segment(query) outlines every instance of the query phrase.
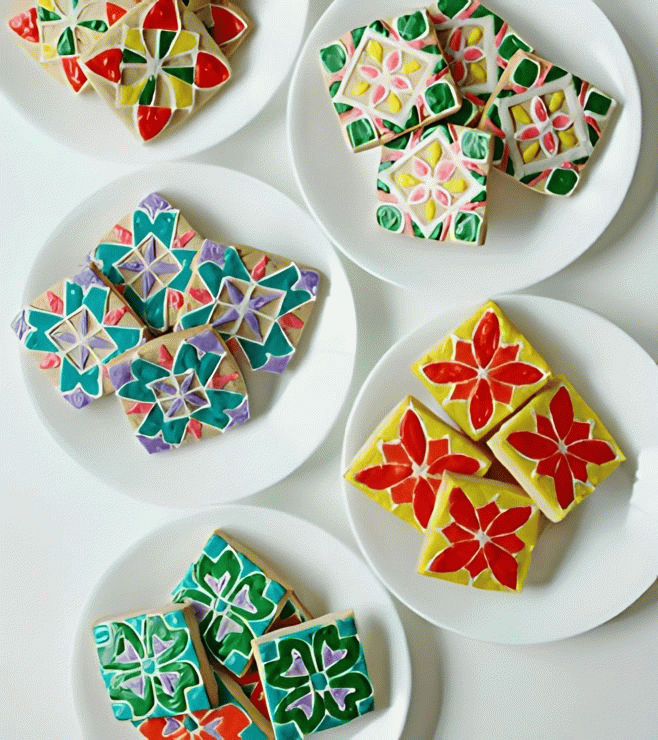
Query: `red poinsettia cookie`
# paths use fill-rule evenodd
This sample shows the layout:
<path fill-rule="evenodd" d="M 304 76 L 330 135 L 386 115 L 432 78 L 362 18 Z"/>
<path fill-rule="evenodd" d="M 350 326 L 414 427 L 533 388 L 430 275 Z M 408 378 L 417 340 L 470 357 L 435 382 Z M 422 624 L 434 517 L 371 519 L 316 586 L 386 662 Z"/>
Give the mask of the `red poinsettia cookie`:
<path fill-rule="evenodd" d="M 411 368 L 444 409 L 471 438 L 479 440 L 490 432 L 544 386 L 551 373 L 549 366 L 497 305 L 489 301 L 466 321 L 415 363 Z"/>

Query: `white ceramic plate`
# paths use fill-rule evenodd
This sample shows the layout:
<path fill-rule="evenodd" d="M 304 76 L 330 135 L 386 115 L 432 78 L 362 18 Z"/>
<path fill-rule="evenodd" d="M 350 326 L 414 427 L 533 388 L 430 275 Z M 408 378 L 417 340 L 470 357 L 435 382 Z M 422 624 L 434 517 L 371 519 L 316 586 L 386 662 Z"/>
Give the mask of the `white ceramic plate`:
<path fill-rule="evenodd" d="M 538 542 L 522 594 L 507 594 L 473 589 L 419 575 L 415 570 L 424 536 L 343 480 L 343 494 L 351 524 L 364 556 L 382 581 L 400 600 L 430 622 L 473 638 L 508 644 L 536 643 L 561 639 L 587 631 L 620 613 L 644 592 L 658 576 L 658 519 L 647 512 L 658 511 L 658 490 L 654 481 L 644 488 L 645 505 L 635 503 L 640 497 L 634 486 L 640 451 L 658 450 L 658 368 L 645 351 L 613 324 L 582 308 L 550 299 L 527 296 L 507 296 L 495 299 L 555 371 L 565 374 L 600 416 L 627 456 L 627 461 L 559 525 L 549 525 Z M 449 308 L 396 343 L 380 360 L 361 389 L 348 420 L 343 447 L 342 469 L 346 469 L 364 441 L 389 410 L 409 392 L 447 419 L 430 394 L 408 369 L 410 365 L 476 309 L 477 305 Z"/>
<path fill-rule="evenodd" d="M 89 156 L 120 162 L 141 163 L 178 159 L 206 149 L 227 138 L 251 121 L 267 104 L 288 74 L 296 57 L 303 36 L 309 0 L 239 0 L 239 4 L 255 22 L 255 30 L 230 60 L 234 78 L 211 102 L 179 129 L 149 144 L 141 144 L 93 90 L 89 89 L 76 96 L 43 70 L 25 52 L 15 33 L 2 21 L 3 70 L 0 79 L 0 89 L 11 103 L 32 123 L 54 139 Z M 12 0 L 7 4 L 6 19 L 24 10 L 28 3 L 24 0 Z"/>
<path fill-rule="evenodd" d="M 167 603 L 170 591 L 215 529 L 221 527 L 258 553 L 292 584 L 301 600 L 315 616 L 346 609 L 354 610 L 375 692 L 375 711 L 345 726 L 326 732 L 326 739 L 398 740 L 405 722 L 411 694 L 411 666 L 404 630 L 391 598 L 360 559 L 341 542 L 310 523 L 279 511 L 241 506 L 227 506 L 202 512 L 169 524 L 147 536 L 122 556 L 106 573 L 92 594 L 82 615 L 75 643 L 72 669 L 74 697 L 84 739 L 93 740 L 135 740 L 136 730 L 128 723 L 115 721 L 99 670 L 91 630 L 94 621 L 116 614 L 161 607 Z"/>
<path fill-rule="evenodd" d="M 287 371 L 281 374 L 245 372 L 252 414 L 251 421 L 223 435 L 166 453 L 147 455 L 133 437 L 133 432 L 114 396 L 103 397 L 79 412 L 59 398 L 28 352 L 21 352 L 24 376 L 36 408 L 58 443 L 83 467 L 124 492 L 156 504 L 172 506 L 199 506 L 232 501 L 271 485 L 292 472 L 320 445 L 339 413 L 351 381 L 356 345 L 356 322 L 350 286 L 336 253 L 306 212 L 272 187 L 238 172 L 210 166 L 182 163 L 161 165 L 122 177 L 98 191 L 67 216 L 39 253 L 24 292 L 25 304 L 85 261 L 85 256 L 112 224 L 152 191 L 157 191 L 174 203 L 201 234 L 209 238 L 246 244 L 297 260 L 322 272 L 318 299 L 296 354 Z"/>
<path fill-rule="evenodd" d="M 606 228 L 624 199 L 636 166 L 641 136 L 641 108 L 639 91 L 632 63 L 617 33 L 600 9 L 590 0 L 549 0 L 540 3 L 523 0 L 492 0 L 486 3 L 499 12 L 545 57 L 588 79 L 620 101 L 620 111 L 590 165 L 580 189 L 570 198 L 542 197 L 496 171 L 490 177 L 488 203 L 489 229 L 486 243 L 481 247 L 447 244 L 388 233 L 376 225 L 376 175 L 379 162 L 379 148 L 354 155 L 346 147 L 319 70 L 318 53 L 320 47 L 367 21 L 410 8 L 410 0 L 391 0 L 384 4 L 378 0 L 335 0 L 313 29 L 301 53 L 291 83 L 288 106 L 288 138 L 296 179 L 311 212 L 335 244 L 353 261 L 372 274 L 399 286 L 433 292 L 445 304 L 490 294 L 493 285 L 497 292 L 511 292 L 535 283 L 559 271 L 586 250 Z"/>

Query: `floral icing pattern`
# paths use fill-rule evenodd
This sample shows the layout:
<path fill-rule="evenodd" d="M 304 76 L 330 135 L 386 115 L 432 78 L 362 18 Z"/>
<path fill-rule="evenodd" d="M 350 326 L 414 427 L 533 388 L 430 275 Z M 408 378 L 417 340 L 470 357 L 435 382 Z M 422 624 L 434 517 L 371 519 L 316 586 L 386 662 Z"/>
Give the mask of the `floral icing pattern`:
<path fill-rule="evenodd" d="M 105 377 L 105 367 L 117 356 L 142 344 L 147 336 L 144 325 L 131 313 L 123 300 L 89 267 L 56 285 L 18 314 L 11 325 L 24 346 L 37 354 L 40 369 L 48 373 L 64 398 L 77 409 L 82 408 L 95 399 L 112 391 L 112 387 Z"/>
<path fill-rule="evenodd" d="M 112 708 L 117 719 L 138 721 L 144 718 L 173 715 L 210 708 L 210 702 L 203 680 L 199 660 L 182 609 L 155 615 L 144 615 L 106 622 L 94 626 L 94 636 L 103 678 L 112 701 Z"/>
<path fill-rule="evenodd" d="M 451 124 L 434 124 L 404 135 L 383 146 L 377 184 L 379 206 L 376 214 L 378 224 L 387 230 L 416 237 L 479 244 L 483 244 L 486 233 L 486 195 L 487 177 L 492 154 L 491 138 L 473 130 Z"/>
<path fill-rule="evenodd" d="M 569 196 L 574 192 L 582 172 L 610 119 L 616 104 L 613 99 L 587 82 L 551 63 L 525 51 L 518 51 L 510 61 L 500 81 L 500 85 L 479 126 L 497 136 L 493 160 L 496 167 L 533 189 L 548 195 Z"/>
<path fill-rule="evenodd" d="M 247 393 L 237 367 L 218 336 L 212 330 L 202 329 L 173 335 L 176 344 L 168 343 L 174 352 L 173 356 L 162 339 L 153 340 L 128 359 L 121 359 L 109 367 L 109 376 L 124 410 L 136 430 L 137 439 L 150 454 L 177 447 L 186 440 L 197 440 L 226 431 L 249 420 L 249 409 Z"/>
<path fill-rule="evenodd" d="M 252 22 L 245 12 L 239 7 L 225 0 L 211 0 L 211 2 L 206 2 L 200 9 L 195 11 L 197 15 L 221 50 L 228 59 L 246 39 L 252 29 Z"/>
<path fill-rule="evenodd" d="M 94 48 L 92 55 L 83 62 L 95 87 L 101 84 L 106 93 L 103 97 L 121 111 L 127 111 L 134 130 L 142 141 L 149 141 L 163 134 L 168 127 L 185 119 L 209 97 L 209 93 L 215 94 L 229 79 L 231 72 L 225 57 L 193 14 L 185 13 L 186 22 L 196 21 L 198 31 L 188 30 L 182 19 L 178 0 L 155 0 L 130 12 L 106 37 L 105 43 Z"/>
<path fill-rule="evenodd" d="M 60 75 L 74 93 L 78 93 L 87 86 L 87 78 L 78 61 L 81 55 L 86 51 L 119 19 L 134 5 L 136 0 L 116 0 L 110 3 L 103 0 L 39 0 L 34 7 L 9 19 L 9 27 L 34 50 L 34 54 L 41 64 L 56 67 Z"/>
<path fill-rule="evenodd" d="M 356 151 L 382 144 L 405 132 L 447 116 L 459 109 L 460 96 L 426 11 L 420 10 L 391 19 L 374 21 L 370 25 L 357 28 L 320 50 L 321 69 L 348 145 Z"/>
<path fill-rule="evenodd" d="M 238 676 L 247 672 L 252 656 L 251 641 L 269 629 L 279 612 L 281 603 L 287 596 L 287 588 L 271 578 L 241 551 L 233 547 L 219 534 L 214 534 L 206 545 L 198 560 L 193 563 L 185 577 L 172 593 L 174 602 L 190 602 L 195 609 L 204 645 L 209 655 L 219 664 Z"/>
<path fill-rule="evenodd" d="M 328 615 L 328 617 L 300 626 L 299 630 L 269 640 L 266 636 L 255 643 L 276 740 L 300 740 L 307 735 L 344 724 L 373 709 L 373 689 L 366 666 L 363 648 L 357 633 L 353 614 Z"/>
<path fill-rule="evenodd" d="M 205 240 L 195 263 L 195 272 L 187 292 L 189 297 L 181 313 L 178 326 L 183 329 L 208 323 L 214 325 L 232 352 L 245 355 L 251 369 L 281 373 L 291 360 L 316 299 L 320 274 L 283 258 L 248 248 L 229 246 Z"/>

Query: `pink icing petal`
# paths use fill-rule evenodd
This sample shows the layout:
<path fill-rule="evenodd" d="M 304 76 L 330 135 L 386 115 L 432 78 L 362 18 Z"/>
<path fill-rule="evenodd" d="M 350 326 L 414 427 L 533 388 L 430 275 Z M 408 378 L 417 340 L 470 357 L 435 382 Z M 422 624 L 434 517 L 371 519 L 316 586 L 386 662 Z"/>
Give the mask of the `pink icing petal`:
<path fill-rule="evenodd" d="M 415 157 L 412 161 L 412 171 L 415 176 L 419 178 L 423 178 L 427 177 L 431 174 L 431 170 L 429 166 L 426 162 L 421 159 Z"/>
<path fill-rule="evenodd" d="M 449 206 L 451 202 L 451 198 L 448 191 L 441 187 L 438 186 L 434 188 L 434 198 L 436 202 L 445 207 Z"/>
<path fill-rule="evenodd" d="M 466 61 L 471 62 L 475 62 L 481 60 L 484 56 L 483 52 L 477 47 L 472 46 L 465 49 L 463 56 Z"/>
<path fill-rule="evenodd" d="M 439 162 L 437 166 L 435 171 L 435 175 L 436 179 L 440 182 L 445 182 L 451 178 L 454 173 L 456 169 L 455 163 L 449 160 L 444 160 L 446 161 Z"/>
<path fill-rule="evenodd" d="M 543 101 L 539 96 L 535 96 L 532 100 L 531 105 L 531 109 L 534 117 L 537 122 L 542 123 L 548 120 L 548 113 L 546 109 L 545 105 Z"/>
<path fill-rule="evenodd" d="M 396 75 L 391 78 L 391 84 L 396 90 L 403 91 L 411 91 L 412 89 L 411 84 L 407 78 L 403 76 Z"/>
<path fill-rule="evenodd" d="M 408 197 L 408 202 L 411 204 L 418 204 L 426 202 L 428 199 L 430 194 L 430 190 L 426 185 L 421 183 L 414 188 L 410 193 Z"/>
<path fill-rule="evenodd" d="M 557 113 L 552 117 L 551 122 L 554 128 L 558 130 L 564 130 L 570 127 L 573 123 L 572 119 L 565 114 Z"/>
<path fill-rule="evenodd" d="M 453 51 L 459 51 L 462 45 L 463 41 L 463 35 L 461 29 L 458 28 L 453 31 L 448 40 L 447 45 L 448 48 Z"/>
<path fill-rule="evenodd" d="M 366 78 L 371 79 L 375 79 L 379 76 L 380 72 L 376 67 L 368 65 L 362 65 L 360 68 L 360 73 Z"/>
<path fill-rule="evenodd" d="M 538 127 L 534 125 L 530 124 L 519 129 L 514 135 L 517 140 L 526 141 L 536 139 L 540 136 L 540 131 Z"/>
<path fill-rule="evenodd" d="M 467 75 L 467 69 L 465 64 L 460 60 L 455 60 L 450 64 L 451 72 L 453 77 L 458 83 L 462 83 L 466 79 Z"/>
<path fill-rule="evenodd" d="M 401 63 L 402 59 L 400 51 L 396 49 L 392 51 L 384 58 L 383 62 L 383 66 L 389 73 L 393 73 L 397 71 L 401 67 Z"/>
<path fill-rule="evenodd" d="M 551 131 L 543 135 L 541 139 L 542 147 L 548 155 L 553 155 L 557 152 L 558 146 L 558 142 L 557 138 L 554 133 Z"/>
<path fill-rule="evenodd" d="M 370 102 L 371 106 L 375 107 L 384 100 L 387 94 L 387 88 L 380 84 L 374 86 L 372 90 L 371 98 Z"/>

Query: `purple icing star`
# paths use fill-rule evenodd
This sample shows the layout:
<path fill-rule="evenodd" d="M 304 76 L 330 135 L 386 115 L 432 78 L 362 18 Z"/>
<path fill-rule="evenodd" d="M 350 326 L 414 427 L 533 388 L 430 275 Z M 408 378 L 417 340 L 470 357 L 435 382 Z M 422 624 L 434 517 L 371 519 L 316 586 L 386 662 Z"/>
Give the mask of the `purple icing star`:
<path fill-rule="evenodd" d="M 199 356 L 207 352 L 212 352 L 222 356 L 225 354 L 224 350 L 220 341 L 213 331 L 205 331 L 187 340 L 188 342 L 199 350 Z"/>
<path fill-rule="evenodd" d="M 221 267 L 224 267 L 225 261 L 224 256 L 227 246 L 219 243 L 208 240 L 204 240 L 199 253 L 199 262 L 210 261 L 214 262 Z"/>
<path fill-rule="evenodd" d="M 342 688 L 330 688 L 329 692 L 336 702 L 340 710 L 344 712 L 346 704 L 345 700 L 348 694 L 350 694 L 354 689 Z"/>
<path fill-rule="evenodd" d="M 27 312 L 24 308 L 13 320 L 11 324 L 11 327 L 16 334 L 18 338 L 22 341 L 25 334 L 30 330 L 30 326 L 27 322 L 26 317 Z"/>
<path fill-rule="evenodd" d="M 139 205 L 139 207 L 148 213 L 152 221 L 160 211 L 172 210 L 172 205 L 157 193 L 150 193 Z"/>
<path fill-rule="evenodd" d="M 179 674 L 172 672 L 162 672 L 160 675 L 161 684 L 163 689 L 169 696 L 173 696 L 175 690 L 180 678 Z"/>
<path fill-rule="evenodd" d="M 250 415 L 249 408 L 248 398 L 245 398 L 243 402 L 236 409 L 227 409 L 226 413 L 230 420 L 230 422 L 226 428 L 227 430 L 233 427 L 241 424 L 247 421 Z"/>
<path fill-rule="evenodd" d="M 325 668 L 328 668 L 344 658 L 347 653 L 346 649 L 341 649 L 334 651 L 328 644 L 323 644 L 322 649 L 322 659 Z"/>
<path fill-rule="evenodd" d="M 88 395 L 80 388 L 76 388 L 75 390 L 62 396 L 73 406 L 77 409 L 81 409 L 90 403 L 94 399 Z"/>
<path fill-rule="evenodd" d="M 261 367 L 257 369 L 277 373 L 282 373 L 290 362 L 293 353 L 291 351 L 291 354 L 280 357 L 271 355 L 267 362 Z"/>
<path fill-rule="evenodd" d="M 109 378 L 113 385 L 115 390 L 119 390 L 127 383 L 135 379 L 132 373 L 130 361 L 126 361 L 109 367 L 108 370 Z"/>
<path fill-rule="evenodd" d="M 305 665 L 302 657 L 298 650 L 292 648 L 291 652 L 292 662 L 290 666 L 283 675 L 286 677 L 296 677 L 309 675 L 308 670 Z"/>
<path fill-rule="evenodd" d="M 171 445 L 167 443 L 160 437 L 154 437 L 152 438 L 141 435 L 136 435 L 139 442 L 144 446 L 147 451 L 151 454 L 171 449 Z"/>
<path fill-rule="evenodd" d="M 293 290 L 305 290 L 312 295 L 316 296 L 319 283 L 319 274 L 314 271 L 301 269 L 300 272 L 300 277 L 296 284 L 293 286 Z"/>
<path fill-rule="evenodd" d="M 313 713 L 313 694 L 309 692 L 309 693 L 301 697 L 295 701 L 290 704 L 286 709 L 296 708 L 300 708 L 304 713 L 309 720 Z"/>

